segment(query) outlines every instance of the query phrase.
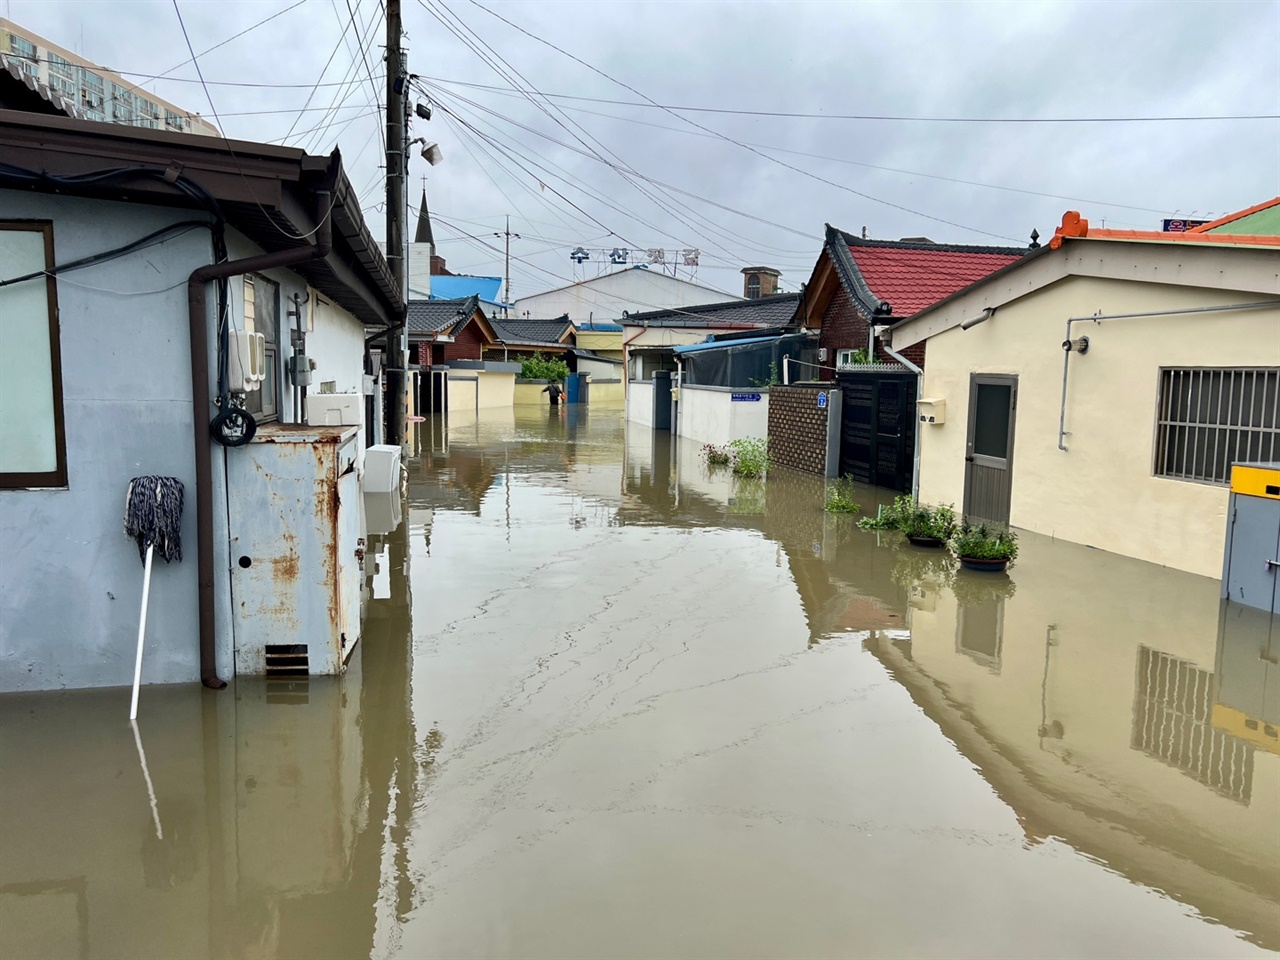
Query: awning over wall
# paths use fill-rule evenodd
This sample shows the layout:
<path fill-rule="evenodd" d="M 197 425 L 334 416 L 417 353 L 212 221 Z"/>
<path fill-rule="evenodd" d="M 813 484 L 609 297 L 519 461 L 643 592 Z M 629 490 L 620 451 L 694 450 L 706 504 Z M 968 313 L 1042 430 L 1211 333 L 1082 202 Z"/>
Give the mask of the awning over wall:
<path fill-rule="evenodd" d="M 813 365 L 817 359 L 817 337 L 811 334 L 788 334 L 778 336 L 716 341 L 673 347 L 674 353 L 681 360 L 683 371 L 682 382 L 693 385 L 733 387 L 759 386 L 781 381 L 784 356 Z"/>

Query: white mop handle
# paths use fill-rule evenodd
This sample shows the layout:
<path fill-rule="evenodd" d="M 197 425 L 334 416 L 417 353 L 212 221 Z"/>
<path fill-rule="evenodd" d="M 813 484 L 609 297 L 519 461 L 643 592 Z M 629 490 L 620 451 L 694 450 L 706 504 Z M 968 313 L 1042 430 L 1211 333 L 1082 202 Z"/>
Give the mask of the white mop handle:
<path fill-rule="evenodd" d="M 136 658 L 129 720 L 136 720 L 142 667 L 144 641 L 148 608 L 149 595 L 154 545 L 149 545 L 145 556 L 144 581 L 141 604 L 140 622 L 138 632 Z"/>

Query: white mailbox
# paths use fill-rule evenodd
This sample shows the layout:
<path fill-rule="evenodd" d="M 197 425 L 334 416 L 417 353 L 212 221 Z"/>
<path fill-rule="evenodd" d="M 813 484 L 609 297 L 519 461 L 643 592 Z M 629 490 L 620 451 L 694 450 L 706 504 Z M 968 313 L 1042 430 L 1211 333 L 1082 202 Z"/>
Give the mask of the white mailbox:
<path fill-rule="evenodd" d="M 918 420 L 922 423 L 936 425 L 945 424 L 946 404 L 945 398 L 922 398 L 917 401 Z"/>

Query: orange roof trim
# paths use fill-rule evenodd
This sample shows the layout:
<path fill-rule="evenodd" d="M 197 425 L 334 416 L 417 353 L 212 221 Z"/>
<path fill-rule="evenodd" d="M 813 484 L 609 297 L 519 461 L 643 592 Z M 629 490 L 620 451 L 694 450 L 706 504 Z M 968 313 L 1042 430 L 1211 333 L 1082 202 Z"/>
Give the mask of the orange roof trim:
<path fill-rule="evenodd" d="M 1193 233 L 1205 233 L 1231 222 L 1270 208 L 1280 204 L 1280 195 L 1270 200 L 1259 203 L 1240 211 L 1226 215 L 1216 220 L 1193 228 L 1186 232 Z"/>
<path fill-rule="evenodd" d="M 1265 236 L 1197 233 L 1193 232 L 1175 233 L 1159 231 L 1104 229 L 1091 229 L 1088 220 L 1081 217 L 1078 211 L 1068 211 L 1064 215 L 1062 224 L 1057 228 L 1049 244 L 1051 249 L 1059 249 L 1066 238 L 1080 238 L 1149 241 L 1167 243 L 1206 243 L 1222 245 L 1243 245 L 1280 247 L 1280 236 Z M 1271 205 L 1265 204 L 1255 210 Z"/>

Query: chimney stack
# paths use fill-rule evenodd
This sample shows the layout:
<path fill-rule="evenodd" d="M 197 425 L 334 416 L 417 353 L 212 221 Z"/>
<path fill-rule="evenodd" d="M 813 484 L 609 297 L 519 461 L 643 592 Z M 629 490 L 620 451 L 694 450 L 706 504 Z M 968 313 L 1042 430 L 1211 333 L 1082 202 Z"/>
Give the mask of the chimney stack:
<path fill-rule="evenodd" d="M 744 296 L 748 299 L 756 299 L 777 293 L 780 271 L 770 267 L 760 266 L 743 268 L 741 272 L 744 276 Z"/>

